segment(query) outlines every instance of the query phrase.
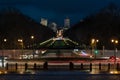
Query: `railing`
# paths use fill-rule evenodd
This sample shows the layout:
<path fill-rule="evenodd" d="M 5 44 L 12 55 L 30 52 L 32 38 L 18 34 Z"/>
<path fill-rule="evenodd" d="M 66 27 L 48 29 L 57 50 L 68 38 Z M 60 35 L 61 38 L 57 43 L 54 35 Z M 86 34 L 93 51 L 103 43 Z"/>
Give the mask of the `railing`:
<path fill-rule="evenodd" d="M 13 64 L 7 63 L 6 66 L 6 70 L 9 71 L 19 71 L 23 70 L 21 71 L 32 70 L 81 70 L 81 71 L 85 70 L 89 70 L 91 73 L 92 70 L 103 71 L 109 71 L 114 69 L 118 71 L 120 71 L 120 64 L 118 63 L 115 64 L 111 63 L 75 63 L 71 62 L 67 63 L 56 63 L 44 62 L 43 64 L 33 63 L 35 64 L 30 64 L 26 63 L 22 64 L 17 63 Z"/>

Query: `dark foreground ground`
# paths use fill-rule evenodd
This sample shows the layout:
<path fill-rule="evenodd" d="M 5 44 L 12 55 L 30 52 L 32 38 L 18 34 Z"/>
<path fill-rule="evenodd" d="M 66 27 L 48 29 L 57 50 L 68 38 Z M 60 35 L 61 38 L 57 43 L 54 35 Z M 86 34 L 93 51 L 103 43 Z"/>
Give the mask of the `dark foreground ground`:
<path fill-rule="evenodd" d="M 31 73 L 27 73 L 23 74 L 23 73 L 18 74 L 14 73 L 4 74 L 0 75 L 0 80 L 120 80 L 120 78 L 119 74 L 112 74 L 105 72 L 107 73 L 103 73 L 93 74 L 91 72 L 87 72 L 83 71 L 85 72 L 79 71 L 37 71 L 39 72 Z"/>

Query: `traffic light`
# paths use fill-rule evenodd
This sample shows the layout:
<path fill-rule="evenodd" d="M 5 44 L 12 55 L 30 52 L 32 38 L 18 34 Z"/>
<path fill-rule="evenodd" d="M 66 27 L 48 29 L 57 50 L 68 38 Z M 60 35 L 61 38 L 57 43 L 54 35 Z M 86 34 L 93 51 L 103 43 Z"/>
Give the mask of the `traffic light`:
<path fill-rule="evenodd" d="M 98 50 L 94 50 L 94 53 L 97 54 L 98 54 Z"/>

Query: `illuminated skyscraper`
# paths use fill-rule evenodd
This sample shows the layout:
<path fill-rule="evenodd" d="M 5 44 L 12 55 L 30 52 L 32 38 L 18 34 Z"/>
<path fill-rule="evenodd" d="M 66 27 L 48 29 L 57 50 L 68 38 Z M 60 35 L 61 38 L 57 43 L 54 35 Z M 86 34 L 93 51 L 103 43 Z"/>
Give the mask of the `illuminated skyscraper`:
<path fill-rule="evenodd" d="M 64 21 L 64 28 L 65 30 L 69 28 L 70 28 L 70 19 L 67 17 Z"/>
<path fill-rule="evenodd" d="M 47 19 L 41 18 L 41 20 L 40 24 L 44 25 L 42 26 L 47 26 L 48 22 Z"/>
<path fill-rule="evenodd" d="M 53 22 L 49 24 L 49 27 L 55 32 L 57 32 L 57 24 L 54 22 Z"/>

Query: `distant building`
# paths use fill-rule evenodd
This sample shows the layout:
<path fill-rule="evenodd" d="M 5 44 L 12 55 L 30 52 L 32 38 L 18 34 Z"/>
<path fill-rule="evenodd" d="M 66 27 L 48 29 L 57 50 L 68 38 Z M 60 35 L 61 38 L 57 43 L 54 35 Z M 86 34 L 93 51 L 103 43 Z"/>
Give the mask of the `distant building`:
<path fill-rule="evenodd" d="M 54 22 L 53 22 L 49 24 L 49 27 L 55 32 L 57 32 L 57 24 Z"/>
<path fill-rule="evenodd" d="M 48 22 L 47 19 L 41 18 L 41 20 L 40 24 L 44 25 L 42 26 L 47 26 Z"/>
<path fill-rule="evenodd" d="M 68 18 L 64 19 L 64 28 L 65 30 L 69 28 L 70 28 L 70 19 L 67 17 Z"/>

